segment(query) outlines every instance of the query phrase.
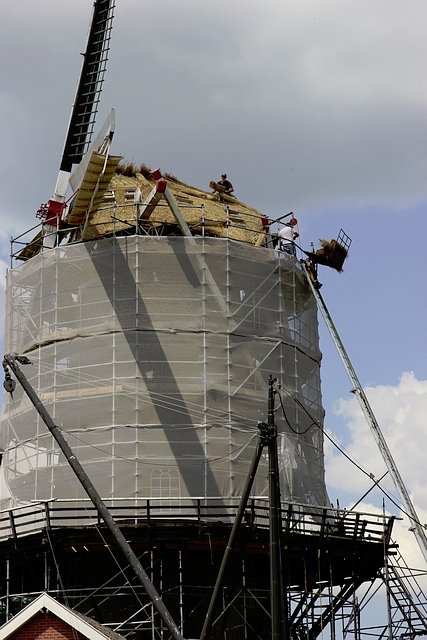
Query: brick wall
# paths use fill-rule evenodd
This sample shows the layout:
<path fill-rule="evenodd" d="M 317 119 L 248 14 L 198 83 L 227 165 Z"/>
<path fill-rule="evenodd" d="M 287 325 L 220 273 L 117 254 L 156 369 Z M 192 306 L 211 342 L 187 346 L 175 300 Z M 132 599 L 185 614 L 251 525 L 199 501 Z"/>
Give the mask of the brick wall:
<path fill-rule="evenodd" d="M 53 614 L 49 612 L 40 612 L 25 624 L 18 629 L 10 636 L 10 640 L 86 640 L 85 636 L 78 632 Z"/>

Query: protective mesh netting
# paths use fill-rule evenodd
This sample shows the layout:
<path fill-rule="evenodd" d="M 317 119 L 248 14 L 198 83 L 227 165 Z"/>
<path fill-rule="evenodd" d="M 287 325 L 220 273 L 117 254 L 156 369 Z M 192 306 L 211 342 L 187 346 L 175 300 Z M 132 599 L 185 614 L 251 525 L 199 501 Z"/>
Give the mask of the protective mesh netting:
<path fill-rule="evenodd" d="M 283 409 L 276 395 L 276 419 L 280 435 L 279 452 L 283 500 L 329 506 L 324 480 L 320 362 L 316 305 L 297 260 L 286 254 L 279 258 L 274 250 L 216 238 L 150 237 L 131 236 L 58 247 L 42 253 L 8 273 L 5 352 L 26 353 L 34 363 L 24 371 L 56 423 L 66 432 L 66 437 L 103 499 L 238 497 L 245 482 L 258 433 L 257 422 L 267 420 L 267 392 L 270 373 L 280 381 Z M 2 474 L 16 501 L 83 497 L 84 493 L 45 426 L 18 384 L 12 399 L 7 395 L 0 431 L 0 443 L 4 451 Z M 259 496 L 267 495 L 267 460 L 263 456 L 252 494 Z"/>

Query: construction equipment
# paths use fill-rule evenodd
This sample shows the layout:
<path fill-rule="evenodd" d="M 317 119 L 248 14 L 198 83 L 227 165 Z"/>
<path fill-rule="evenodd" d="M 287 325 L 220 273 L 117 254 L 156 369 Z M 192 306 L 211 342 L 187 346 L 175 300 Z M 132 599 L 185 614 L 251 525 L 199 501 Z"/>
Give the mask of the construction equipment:
<path fill-rule="evenodd" d="M 321 248 L 313 252 L 304 252 L 309 258 L 311 262 L 315 265 L 319 264 L 327 266 L 341 272 L 343 264 L 347 256 L 351 244 L 351 240 L 347 234 L 341 229 L 336 240 L 334 239 L 329 241 L 321 240 Z"/>
<path fill-rule="evenodd" d="M 427 562 L 427 537 L 425 531 L 425 526 L 421 524 L 404 483 L 386 441 L 349 357 L 321 294 L 308 269 L 306 263 L 302 260 L 302 267 L 310 287 L 336 347 L 352 385 L 352 390 L 359 403 L 374 437 L 380 452 L 404 506 L 405 511 L 411 522 L 411 530 L 414 534 L 424 558 Z"/>

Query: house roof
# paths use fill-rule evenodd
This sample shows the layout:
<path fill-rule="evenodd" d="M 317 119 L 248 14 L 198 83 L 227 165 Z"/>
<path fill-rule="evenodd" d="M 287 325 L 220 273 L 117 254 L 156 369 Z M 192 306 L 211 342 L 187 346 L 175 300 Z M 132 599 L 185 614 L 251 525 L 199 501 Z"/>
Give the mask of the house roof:
<path fill-rule="evenodd" d="M 4 640 L 9 637 L 22 626 L 28 622 L 41 611 L 46 610 L 56 616 L 75 630 L 90 640 L 123 640 L 123 636 L 102 625 L 94 620 L 77 612 L 62 604 L 46 593 L 43 593 L 34 600 L 0 628 L 0 640 Z"/>

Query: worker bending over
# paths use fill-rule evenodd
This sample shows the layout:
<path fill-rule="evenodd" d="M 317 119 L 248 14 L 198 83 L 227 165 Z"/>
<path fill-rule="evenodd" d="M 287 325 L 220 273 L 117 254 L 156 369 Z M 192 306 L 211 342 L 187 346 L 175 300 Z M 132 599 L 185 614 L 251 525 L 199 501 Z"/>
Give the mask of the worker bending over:
<path fill-rule="evenodd" d="M 221 179 L 218 183 L 219 185 L 223 187 L 223 192 L 229 195 L 233 194 L 234 190 L 232 183 L 227 179 L 227 173 L 226 175 L 225 173 L 221 175 Z"/>

